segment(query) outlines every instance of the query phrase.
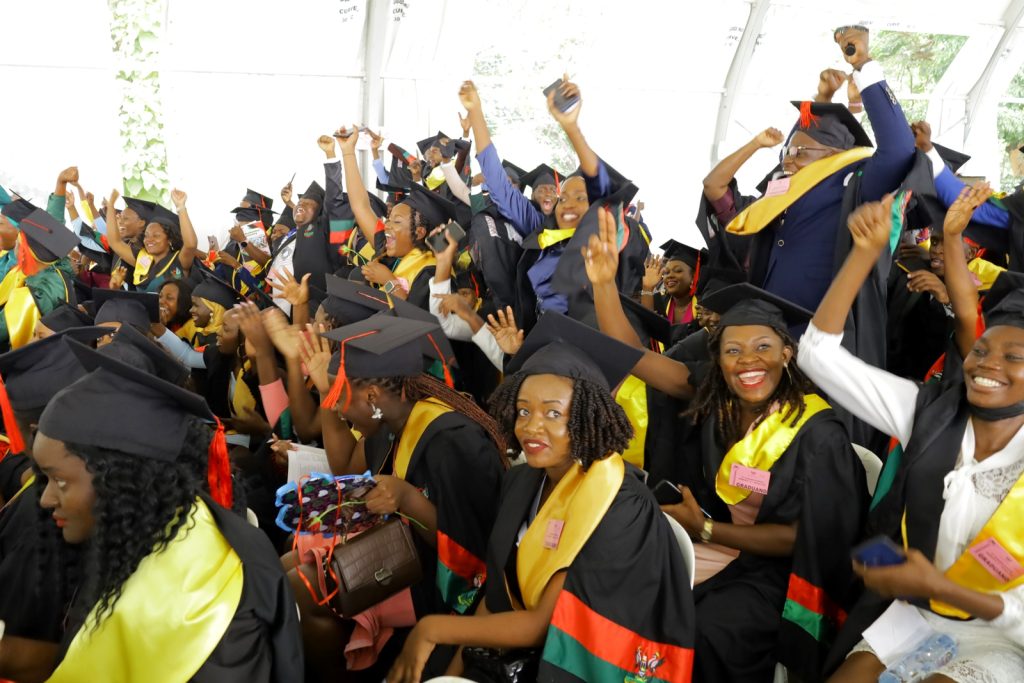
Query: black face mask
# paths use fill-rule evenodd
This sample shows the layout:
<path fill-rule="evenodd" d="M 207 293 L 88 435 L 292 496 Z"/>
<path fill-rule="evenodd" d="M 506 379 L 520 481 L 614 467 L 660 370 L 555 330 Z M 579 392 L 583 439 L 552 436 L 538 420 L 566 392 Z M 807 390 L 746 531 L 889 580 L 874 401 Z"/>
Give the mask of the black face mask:
<path fill-rule="evenodd" d="M 995 408 L 983 408 L 969 404 L 969 408 L 971 415 L 985 421 L 992 422 L 1024 415 L 1024 402 L 1020 402 L 1006 406 Z"/>

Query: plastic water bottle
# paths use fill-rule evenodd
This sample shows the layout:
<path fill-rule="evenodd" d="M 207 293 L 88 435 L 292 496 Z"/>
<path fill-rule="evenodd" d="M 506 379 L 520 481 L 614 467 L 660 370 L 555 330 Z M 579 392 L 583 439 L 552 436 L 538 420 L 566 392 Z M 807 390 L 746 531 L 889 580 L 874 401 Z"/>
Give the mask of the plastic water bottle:
<path fill-rule="evenodd" d="M 951 636 L 943 633 L 937 633 L 922 642 L 919 646 L 881 674 L 878 679 L 879 683 L 911 683 L 921 680 L 941 667 L 947 664 L 955 658 L 958 650 L 957 643 Z"/>

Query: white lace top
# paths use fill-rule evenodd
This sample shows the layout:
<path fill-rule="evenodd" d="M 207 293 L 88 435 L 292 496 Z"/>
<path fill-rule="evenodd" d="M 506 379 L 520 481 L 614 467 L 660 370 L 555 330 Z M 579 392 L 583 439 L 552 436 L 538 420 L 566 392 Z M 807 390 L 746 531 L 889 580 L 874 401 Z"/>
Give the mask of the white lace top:
<path fill-rule="evenodd" d="M 841 346 L 842 335 L 826 334 L 811 323 L 799 343 L 798 365 L 833 401 L 884 433 L 895 436 L 905 448 L 913 428 L 918 387 L 913 381 L 898 377 L 858 359 Z M 935 557 L 935 565 L 944 572 L 959 557 L 991 516 L 1007 493 L 1024 471 L 1024 429 L 1018 431 L 1004 449 L 979 462 L 974 459 L 975 440 L 972 423 L 968 420 L 955 470 L 945 476 L 943 497 L 945 502 L 940 522 Z M 1004 604 L 1003 614 L 988 624 L 1016 643 L 1024 645 L 1024 586 L 1001 594 Z"/>

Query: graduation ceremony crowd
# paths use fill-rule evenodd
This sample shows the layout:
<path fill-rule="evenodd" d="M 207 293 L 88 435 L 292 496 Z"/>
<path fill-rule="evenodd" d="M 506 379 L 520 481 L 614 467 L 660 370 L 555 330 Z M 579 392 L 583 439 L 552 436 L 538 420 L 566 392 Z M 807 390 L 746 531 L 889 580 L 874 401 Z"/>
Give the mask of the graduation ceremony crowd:
<path fill-rule="evenodd" d="M 717 164 L 693 193 L 702 243 L 683 243 L 692 206 L 672 196 L 643 198 L 678 205 L 678 225 L 657 227 L 675 239 L 653 246 L 636 185 L 588 144 L 577 121 L 585 102 L 568 78 L 548 98 L 548 108 L 579 156 L 575 171 L 503 156 L 489 137 L 486 95 L 467 80 L 460 89 L 462 137 L 435 134 L 408 151 L 358 124 L 315 139 L 324 177 L 270 194 L 241 188 L 223 200 L 231 241 L 200 246 L 184 190 L 171 191 L 172 208 L 113 192 L 97 202 L 74 166 L 61 171 L 45 206 L 0 187 L 0 397 L 4 437 L 0 459 L 0 681 L 423 681 L 446 675 L 474 681 L 875 681 L 917 643 L 894 646 L 918 633 L 946 635 L 956 646 L 911 681 L 1024 681 L 1024 266 L 1024 194 L 965 184 L 956 174 L 968 156 L 933 142 L 927 122 L 908 122 L 871 53 L 867 29 L 849 25 L 833 36 L 849 69 L 822 71 L 814 99 L 795 103 L 792 130 L 769 128 Z M 365 187 L 355 151 L 360 134 L 370 135 L 376 187 Z M 758 188 L 739 188 L 734 176 L 748 163 L 767 175 Z M 293 477 L 297 459 L 320 454 L 326 464 Z M 850 106 L 831 100 L 843 88 Z"/>

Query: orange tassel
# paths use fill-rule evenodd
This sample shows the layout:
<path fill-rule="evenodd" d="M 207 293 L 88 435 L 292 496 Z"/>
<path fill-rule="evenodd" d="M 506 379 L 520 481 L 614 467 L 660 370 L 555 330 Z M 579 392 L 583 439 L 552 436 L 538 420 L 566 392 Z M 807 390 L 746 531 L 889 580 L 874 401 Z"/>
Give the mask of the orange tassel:
<path fill-rule="evenodd" d="M 26 237 L 22 233 L 17 240 L 17 251 L 16 255 L 17 263 L 22 272 L 27 277 L 37 274 L 41 268 L 39 263 L 29 245 Z"/>
<path fill-rule="evenodd" d="M 343 389 L 349 384 L 345 367 L 345 350 L 347 342 L 375 334 L 380 330 L 372 330 L 346 339 L 341 342 L 339 352 L 339 364 L 338 373 L 334 382 L 326 397 L 321 400 L 321 407 L 329 409 L 334 407 L 340 398 Z M 342 410 L 347 410 L 351 401 L 351 392 L 349 392 Z"/>
<path fill-rule="evenodd" d="M 700 270 L 701 264 L 700 253 L 698 252 L 697 258 L 689 294 L 691 298 L 696 294 L 699 282 Z"/>
<path fill-rule="evenodd" d="M 2 416 L 5 431 L 7 435 L 9 443 L 9 450 L 0 457 L 0 462 L 8 454 L 12 453 L 19 454 L 25 452 L 25 445 L 24 440 L 18 427 L 5 385 L 0 377 L 0 412 Z"/>
<path fill-rule="evenodd" d="M 428 334 L 427 337 L 437 354 L 442 364 L 443 371 L 446 385 L 450 388 L 454 389 L 454 381 L 445 358 L 438 345 L 435 341 L 432 334 Z"/>
<path fill-rule="evenodd" d="M 230 464 L 224 427 L 220 419 L 215 417 L 217 427 L 208 452 L 208 480 L 211 496 L 215 502 L 230 510 L 233 504 L 233 489 Z"/>
<path fill-rule="evenodd" d="M 799 124 L 801 129 L 808 129 L 812 124 L 817 125 L 820 118 L 812 113 L 811 108 L 813 104 L 809 101 L 803 101 L 800 106 L 800 117 Z"/>
<path fill-rule="evenodd" d="M 556 195 L 560 196 L 561 192 L 560 185 L 561 185 L 558 173 L 553 170 L 554 179 L 555 183 L 556 191 Z"/>

